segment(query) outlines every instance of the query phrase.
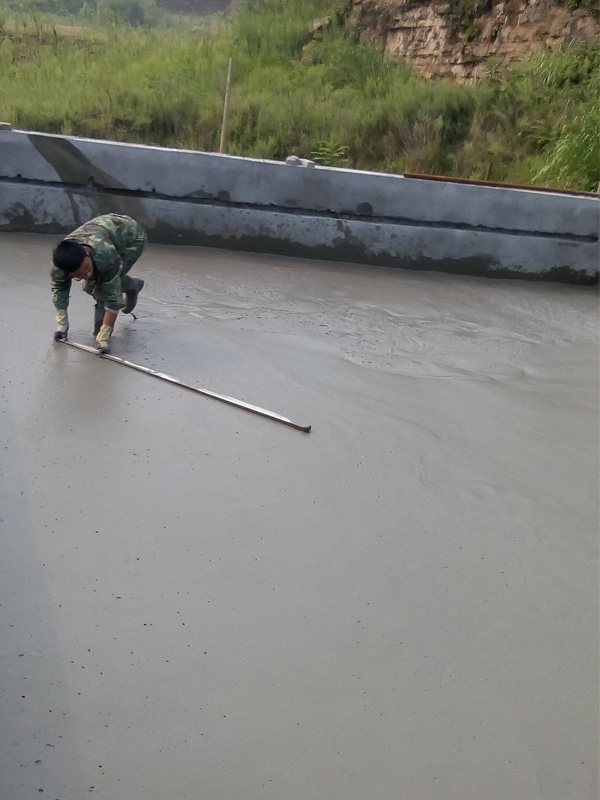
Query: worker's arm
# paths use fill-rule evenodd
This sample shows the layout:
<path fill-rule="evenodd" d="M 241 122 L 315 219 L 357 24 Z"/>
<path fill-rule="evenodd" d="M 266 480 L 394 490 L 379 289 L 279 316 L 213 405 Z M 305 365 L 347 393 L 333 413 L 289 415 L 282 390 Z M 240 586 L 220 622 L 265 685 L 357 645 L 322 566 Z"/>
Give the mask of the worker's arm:
<path fill-rule="evenodd" d="M 112 244 L 103 243 L 95 249 L 94 260 L 97 272 L 101 277 L 97 284 L 94 295 L 97 301 L 103 305 L 105 309 L 102 326 L 96 337 L 96 341 L 100 354 L 111 352 L 109 342 L 119 311 L 124 305 L 120 271 L 122 267 L 122 258 L 116 249 Z"/>
<path fill-rule="evenodd" d="M 56 314 L 56 330 L 54 336 L 55 341 L 67 338 L 69 325 L 67 309 L 69 302 L 69 296 L 71 284 L 71 279 L 69 275 L 56 267 L 53 267 L 51 273 L 51 282 L 53 301 Z"/>
<path fill-rule="evenodd" d="M 113 311 L 106 308 L 102 325 L 96 337 L 96 341 L 99 353 L 102 355 L 110 352 L 110 340 L 118 314 L 118 311 Z"/>
<path fill-rule="evenodd" d="M 66 309 L 57 309 L 55 313 L 56 319 L 56 330 L 54 334 L 54 341 L 67 340 L 69 325 L 68 314 Z"/>

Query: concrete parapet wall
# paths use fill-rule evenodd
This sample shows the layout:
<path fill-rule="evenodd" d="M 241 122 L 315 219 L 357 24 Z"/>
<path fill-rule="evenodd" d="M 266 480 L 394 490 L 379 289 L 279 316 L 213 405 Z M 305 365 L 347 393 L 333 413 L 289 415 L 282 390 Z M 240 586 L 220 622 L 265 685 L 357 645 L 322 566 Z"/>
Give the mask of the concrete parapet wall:
<path fill-rule="evenodd" d="M 600 201 L 595 197 L 410 178 L 401 176 L 322 167 L 298 166 L 279 162 L 11 130 L 0 130 L 0 230 L 67 232 L 93 216 L 110 211 L 129 214 L 139 220 L 154 241 L 203 245 L 468 274 L 592 283 L 598 281 Z"/>

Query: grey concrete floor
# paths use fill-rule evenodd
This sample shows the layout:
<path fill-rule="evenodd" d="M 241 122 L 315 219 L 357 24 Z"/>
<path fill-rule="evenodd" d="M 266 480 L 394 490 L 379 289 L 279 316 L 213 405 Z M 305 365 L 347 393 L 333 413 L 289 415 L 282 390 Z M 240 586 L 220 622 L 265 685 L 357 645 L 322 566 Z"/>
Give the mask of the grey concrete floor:
<path fill-rule="evenodd" d="M 80 800 L 90 794 L 103 800 L 454 800 L 595 800 L 598 794 L 598 293 L 594 290 L 554 285 L 479 280 L 202 249 L 151 246 L 133 272 L 147 279 L 136 321 L 121 318 L 113 342 L 114 354 L 314 426 L 307 435 L 52 342 L 54 323 L 49 288 L 49 257 L 57 237 L 1 234 L 0 644 L 0 799 Z M 71 339 L 91 345 L 92 301 L 75 288 L 70 302 Z"/>

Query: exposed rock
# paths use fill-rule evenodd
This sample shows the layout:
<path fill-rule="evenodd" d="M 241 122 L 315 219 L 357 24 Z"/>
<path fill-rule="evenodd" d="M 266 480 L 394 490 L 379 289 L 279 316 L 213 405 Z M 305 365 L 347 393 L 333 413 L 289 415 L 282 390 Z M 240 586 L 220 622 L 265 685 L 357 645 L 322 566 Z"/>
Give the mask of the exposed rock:
<path fill-rule="evenodd" d="M 489 11 L 476 17 L 467 31 L 460 32 L 447 13 L 450 3 L 442 0 L 353 0 L 348 22 L 361 30 L 361 40 L 383 47 L 388 57 L 393 60 L 407 59 L 423 77 L 445 78 L 465 82 L 476 81 L 483 71 L 483 61 L 492 56 L 501 64 L 506 65 L 521 61 L 540 50 L 561 50 L 574 41 L 599 42 L 600 26 L 596 17 L 583 10 L 570 10 L 549 0 L 501 0 L 489 4 Z"/>

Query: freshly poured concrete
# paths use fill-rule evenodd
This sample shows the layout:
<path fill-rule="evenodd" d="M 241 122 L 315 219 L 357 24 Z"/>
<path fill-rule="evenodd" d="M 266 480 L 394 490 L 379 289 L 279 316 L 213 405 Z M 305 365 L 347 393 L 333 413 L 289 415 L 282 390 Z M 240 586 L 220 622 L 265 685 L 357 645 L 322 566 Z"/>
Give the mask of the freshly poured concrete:
<path fill-rule="evenodd" d="M 460 278 L 200 249 L 151 246 L 134 272 L 146 278 L 137 322 L 121 319 L 113 343 L 114 354 L 314 426 L 307 435 L 61 345 L 53 345 L 48 263 L 55 236 L 1 235 L 0 513 L 2 556 L 0 564 L 0 799 L 80 800 L 90 794 L 103 800 L 508 800 L 596 800 L 598 788 L 598 294 L 591 289 Z M 71 338 L 89 345 L 93 303 L 76 288 L 71 300 Z"/>

